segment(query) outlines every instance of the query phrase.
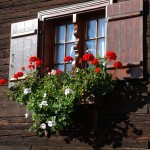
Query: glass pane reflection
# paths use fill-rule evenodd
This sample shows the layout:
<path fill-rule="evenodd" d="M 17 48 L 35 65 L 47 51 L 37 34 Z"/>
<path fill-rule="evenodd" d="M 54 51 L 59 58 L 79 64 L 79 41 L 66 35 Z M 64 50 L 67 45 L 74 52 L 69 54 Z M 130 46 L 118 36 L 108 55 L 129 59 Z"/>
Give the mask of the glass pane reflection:
<path fill-rule="evenodd" d="M 96 20 L 89 20 L 87 23 L 87 36 L 88 40 L 90 38 L 95 38 L 96 36 Z"/>
<path fill-rule="evenodd" d="M 54 59 L 55 57 L 54 62 L 57 63 L 62 63 L 64 60 L 63 61 L 64 57 L 64 45 L 59 45 L 55 46 L 55 55 Z"/>
<path fill-rule="evenodd" d="M 98 20 L 98 36 L 100 37 L 105 36 L 105 19 L 103 18 L 99 19 Z"/>
<path fill-rule="evenodd" d="M 73 47 L 73 43 L 69 43 L 71 44 L 67 44 L 66 47 L 66 56 L 70 56 L 74 58 L 75 58 L 75 52 Z"/>
<path fill-rule="evenodd" d="M 61 25 L 63 26 L 57 26 L 56 29 L 56 43 L 63 43 L 65 40 L 65 25 Z"/>
<path fill-rule="evenodd" d="M 62 65 L 55 65 L 54 68 L 55 70 L 59 70 L 64 71 L 64 64 Z"/>
<path fill-rule="evenodd" d="M 72 63 L 68 63 L 70 64 L 66 64 L 66 71 L 72 71 Z"/>
<path fill-rule="evenodd" d="M 105 53 L 105 38 L 101 38 L 103 39 L 99 39 L 98 42 L 98 54 L 101 56 L 99 57 L 104 57 Z"/>
<path fill-rule="evenodd" d="M 92 53 L 95 57 L 96 55 L 96 41 L 94 40 L 90 40 L 86 41 L 86 51 L 87 49 L 89 53 Z"/>
<path fill-rule="evenodd" d="M 67 42 L 71 41 L 75 41 L 74 30 L 74 25 L 73 24 L 69 24 L 68 26 L 67 24 Z"/>

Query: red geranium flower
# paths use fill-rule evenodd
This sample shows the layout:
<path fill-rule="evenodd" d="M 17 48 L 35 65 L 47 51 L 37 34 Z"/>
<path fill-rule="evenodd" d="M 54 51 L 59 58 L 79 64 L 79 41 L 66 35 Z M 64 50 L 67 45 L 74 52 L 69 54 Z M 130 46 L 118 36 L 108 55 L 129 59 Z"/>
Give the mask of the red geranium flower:
<path fill-rule="evenodd" d="M 91 65 L 98 65 L 99 64 L 99 60 L 97 59 L 95 59 L 91 61 Z"/>
<path fill-rule="evenodd" d="M 71 56 L 67 56 L 64 58 L 64 62 L 74 61 L 73 60 L 73 58 Z"/>
<path fill-rule="evenodd" d="M 38 67 L 43 64 L 43 61 L 41 60 L 37 60 L 36 63 L 36 67 Z"/>
<path fill-rule="evenodd" d="M 22 77 L 24 75 L 23 72 L 16 72 L 18 73 L 14 74 L 14 78 Z"/>
<path fill-rule="evenodd" d="M 79 63 L 82 63 L 83 61 L 83 59 L 81 57 L 79 60 Z"/>
<path fill-rule="evenodd" d="M 113 64 L 114 68 L 122 68 L 122 63 L 120 62 L 116 62 Z"/>
<path fill-rule="evenodd" d="M 18 77 L 22 77 L 23 76 L 23 72 L 17 72 Z"/>
<path fill-rule="evenodd" d="M 101 69 L 97 67 L 96 69 L 95 67 L 95 72 L 97 72 L 97 73 L 101 71 Z"/>
<path fill-rule="evenodd" d="M 56 70 L 56 74 L 61 74 L 63 72 L 60 70 Z"/>
<path fill-rule="evenodd" d="M 117 58 L 116 53 L 112 51 L 110 51 L 106 53 L 106 59 L 110 61 L 113 60 L 115 61 Z"/>
<path fill-rule="evenodd" d="M 22 70 L 23 71 L 25 71 L 25 67 L 23 65 Z"/>
<path fill-rule="evenodd" d="M 16 74 L 14 74 L 14 78 L 16 78 L 17 80 L 18 76 L 17 74 Z"/>
<path fill-rule="evenodd" d="M 83 55 L 83 60 L 86 61 L 90 61 L 94 60 L 94 58 L 93 54 L 91 54 L 87 53 Z"/>
<path fill-rule="evenodd" d="M 40 59 L 35 56 L 31 56 L 29 59 L 30 64 L 31 63 L 36 61 Z"/>
<path fill-rule="evenodd" d="M 3 85 L 7 83 L 7 80 L 5 79 L 0 79 L 0 85 Z"/>
<path fill-rule="evenodd" d="M 31 62 L 28 66 L 29 69 L 34 69 L 35 68 L 35 64 L 34 66 Z"/>

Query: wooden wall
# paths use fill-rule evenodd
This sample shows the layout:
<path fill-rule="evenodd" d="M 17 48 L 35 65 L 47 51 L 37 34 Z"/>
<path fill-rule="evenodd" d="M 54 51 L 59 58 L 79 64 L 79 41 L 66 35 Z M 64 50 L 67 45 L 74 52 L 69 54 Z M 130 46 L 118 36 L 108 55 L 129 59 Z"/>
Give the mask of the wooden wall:
<path fill-rule="evenodd" d="M 144 66 L 145 79 L 137 82 L 132 81 L 119 83 L 117 88 L 117 92 L 110 96 L 106 97 L 106 101 L 104 101 L 104 106 L 101 110 L 99 116 L 99 129 L 98 140 L 92 140 L 91 135 L 86 134 L 77 136 L 76 133 L 69 133 L 68 138 L 65 140 L 72 143 L 67 145 L 62 136 L 58 135 L 49 139 L 50 138 L 39 138 L 34 134 L 32 132 L 28 132 L 28 128 L 30 124 L 31 120 L 25 120 L 24 115 L 25 111 L 22 106 L 17 105 L 15 102 L 10 102 L 3 93 L 7 87 L 0 87 L 0 149 L 10 150 L 42 150 L 40 149 L 47 150 L 60 150 L 90 150 L 97 146 L 100 147 L 105 147 L 106 150 L 108 146 L 109 147 L 118 147 L 142 148 L 142 150 L 145 148 L 150 148 L 149 137 L 150 139 L 150 125 L 149 102 L 150 84 L 149 86 L 150 62 L 150 16 L 149 12 L 150 4 L 150 0 L 144 0 Z M 8 74 L 10 39 L 10 27 L 11 23 L 25 20 L 35 18 L 37 17 L 37 12 L 43 10 L 55 7 L 62 5 L 79 2 L 87 1 L 89 0 L 10 0 L 0 0 L 0 77 L 8 78 Z M 121 1 L 126 1 L 124 0 L 117 0 L 114 2 Z M 84 114 L 82 119 L 84 119 Z M 123 148 L 119 149 L 123 150 Z"/>
<path fill-rule="evenodd" d="M 37 12 L 43 10 L 59 6 L 60 5 L 64 5 L 72 3 L 87 1 L 88 0 L 48 0 L 11 0 L 13 1 L 7 0 L 0 0 L 0 77 L 8 77 L 8 71 L 9 57 L 10 39 L 10 30 L 11 23 L 22 21 L 29 19 L 36 18 L 37 16 Z"/>

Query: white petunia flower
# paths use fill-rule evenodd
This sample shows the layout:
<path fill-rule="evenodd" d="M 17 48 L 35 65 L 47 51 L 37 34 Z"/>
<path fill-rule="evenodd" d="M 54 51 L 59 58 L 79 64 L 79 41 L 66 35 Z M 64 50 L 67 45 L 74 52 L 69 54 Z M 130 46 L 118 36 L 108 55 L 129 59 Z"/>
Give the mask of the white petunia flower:
<path fill-rule="evenodd" d="M 56 125 L 56 123 L 53 119 L 53 121 L 48 121 L 48 126 L 51 127 Z"/>
<path fill-rule="evenodd" d="M 25 118 L 28 118 L 29 116 L 29 114 L 27 113 L 25 113 Z"/>
<path fill-rule="evenodd" d="M 45 98 L 47 96 L 47 92 L 46 94 L 45 92 L 43 97 Z"/>
<path fill-rule="evenodd" d="M 25 94 L 31 93 L 32 92 L 31 88 L 25 88 L 23 92 Z"/>
<path fill-rule="evenodd" d="M 52 69 L 53 70 L 49 73 L 52 75 L 56 75 L 56 70 Z"/>
<path fill-rule="evenodd" d="M 67 95 L 73 92 L 72 91 L 72 90 L 68 88 L 66 89 L 65 90 L 65 95 Z"/>
<path fill-rule="evenodd" d="M 46 129 L 46 124 L 44 123 L 42 123 L 40 127 L 42 129 Z"/>
<path fill-rule="evenodd" d="M 43 106 L 48 106 L 48 105 L 47 101 L 42 101 L 40 104 L 40 108 Z"/>

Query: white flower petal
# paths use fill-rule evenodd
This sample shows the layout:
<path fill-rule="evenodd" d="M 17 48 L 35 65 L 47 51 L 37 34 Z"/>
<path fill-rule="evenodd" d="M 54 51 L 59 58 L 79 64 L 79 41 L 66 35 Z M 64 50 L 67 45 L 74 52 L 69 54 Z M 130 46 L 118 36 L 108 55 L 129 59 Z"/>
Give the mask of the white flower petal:
<path fill-rule="evenodd" d="M 56 125 L 56 123 L 53 119 L 53 121 L 48 121 L 48 126 L 51 127 Z"/>
<path fill-rule="evenodd" d="M 31 88 L 25 88 L 23 92 L 25 94 L 31 93 L 32 92 Z"/>
<path fill-rule="evenodd" d="M 40 108 L 43 106 L 48 106 L 48 105 L 47 101 L 42 101 L 39 106 L 40 106 Z"/>
<path fill-rule="evenodd" d="M 44 123 L 42 123 L 40 127 L 42 129 L 46 129 L 46 124 Z"/>
<path fill-rule="evenodd" d="M 47 96 L 47 92 L 46 94 L 45 92 L 43 97 L 45 98 Z"/>
<path fill-rule="evenodd" d="M 25 113 L 25 118 L 28 118 L 29 116 L 29 114 L 27 113 Z"/>
<path fill-rule="evenodd" d="M 56 75 L 56 70 L 52 69 L 53 70 L 49 73 L 52 75 Z"/>
<path fill-rule="evenodd" d="M 73 92 L 72 91 L 72 90 L 68 88 L 66 89 L 65 90 L 65 95 L 67 95 Z"/>

